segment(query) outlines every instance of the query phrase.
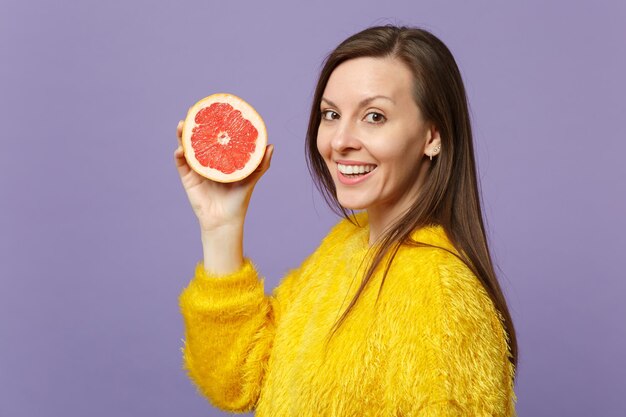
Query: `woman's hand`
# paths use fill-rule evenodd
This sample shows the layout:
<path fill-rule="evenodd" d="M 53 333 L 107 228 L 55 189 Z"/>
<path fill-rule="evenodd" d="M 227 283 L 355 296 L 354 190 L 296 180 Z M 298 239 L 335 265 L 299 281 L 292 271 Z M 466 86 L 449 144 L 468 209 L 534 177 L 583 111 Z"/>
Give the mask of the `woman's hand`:
<path fill-rule="evenodd" d="M 232 183 L 221 183 L 210 180 L 198 174 L 190 168 L 183 154 L 182 139 L 183 120 L 178 123 L 177 129 L 178 147 L 174 154 L 177 169 L 193 210 L 197 217 L 203 234 L 209 234 L 224 229 L 229 229 L 242 227 L 254 187 L 263 174 L 268 170 L 273 152 L 273 145 L 268 145 L 261 163 L 257 169 L 249 176 L 243 180 Z"/>

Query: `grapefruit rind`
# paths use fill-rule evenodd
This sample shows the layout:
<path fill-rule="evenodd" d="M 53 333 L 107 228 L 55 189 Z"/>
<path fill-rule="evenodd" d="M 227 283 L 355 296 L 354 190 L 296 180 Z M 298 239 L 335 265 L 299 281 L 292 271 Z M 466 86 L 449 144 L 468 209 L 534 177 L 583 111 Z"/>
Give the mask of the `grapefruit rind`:
<path fill-rule="evenodd" d="M 188 111 L 184 123 L 182 133 L 182 144 L 185 157 L 191 169 L 192 169 L 200 175 L 214 181 L 225 183 L 240 181 L 248 176 L 257 169 L 263 159 L 267 143 L 267 130 L 264 121 L 252 106 L 244 100 L 237 96 L 226 93 L 217 93 L 204 98 L 195 103 Z M 196 127 L 195 116 L 202 109 L 210 106 L 214 103 L 227 103 L 237 110 L 241 112 L 242 117 L 250 121 L 258 132 L 258 136 L 255 142 L 255 149 L 251 155 L 249 160 L 244 167 L 229 174 L 226 174 L 219 170 L 209 167 L 201 165 L 195 157 L 191 141 L 194 127 Z"/>

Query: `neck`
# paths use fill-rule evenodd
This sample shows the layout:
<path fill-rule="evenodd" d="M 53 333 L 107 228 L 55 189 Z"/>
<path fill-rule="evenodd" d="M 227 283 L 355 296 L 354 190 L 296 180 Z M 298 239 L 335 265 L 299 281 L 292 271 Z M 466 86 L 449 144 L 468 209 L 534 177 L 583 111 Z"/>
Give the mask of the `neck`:
<path fill-rule="evenodd" d="M 371 246 L 401 217 L 410 206 L 410 203 L 415 200 L 408 198 L 407 194 L 403 200 L 405 200 L 394 204 L 381 205 L 367 209 L 369 226 L 369 245 Z"/>
<path fill-rule="evenodd" d="M 369 246 L 373 245 L 382 235 L 388 229 L 408 210 L 415 201 L 422 186 L 425 178 L 425 173 L 429 165 L 427 161 L 420 168 L 420 173 L 417 179 L 414 183 L 401 197 L 390 202 L 383 202 L 375 206 L 367 208 L 369 227 Z"/>
<path fill-rule="evenodd" d="M 385 215 L 376 210 L 372 209 L 367 210 L 368 215 L 369 229 L 369 245 L 372 246 L 378 239 L 382 234 L 389 222 L 385 219 Z"/>

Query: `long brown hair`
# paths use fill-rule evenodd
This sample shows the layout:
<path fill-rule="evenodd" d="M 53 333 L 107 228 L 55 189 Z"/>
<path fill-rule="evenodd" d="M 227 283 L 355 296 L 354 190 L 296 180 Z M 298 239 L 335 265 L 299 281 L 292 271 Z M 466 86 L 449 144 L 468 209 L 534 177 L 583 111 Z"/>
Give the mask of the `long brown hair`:
<path fill-rule="evenodd" d="M 410 235 L 415 230 L 430 224 L 438 224 L 442 226 L 461 259 L 479 279 L 502 317 L 507 335 L 511 360 L 516 370 L 518 353 L 515 329 L 492 263 L 483 221 L 476 169 L 470 119 L 466 94 L 459 69 L 450 51 L 440 39 L 424 29 L 387 25 L 368 28 L 346 39 L 325 59 L 314 94 L 306 138 L 307 165 L 316 185 L 327 202 L 335 212 L 354 222 L 351 213 L 341 206 L 337 198 L 335 185 L 324 161 L 317 149 L 317 135 L 321 119 L 320 102 L 327 83 L 333 70 L 344 61 L 360 57 L 394 57 L 408 66 L 414 77 L 413 96 L 425 119 L 433 123 L 440 132 L 441 152 L 432 160 L 424 183 L 415 202 L 377 241 L 371 261 L 359 288 L 348 307 L 334 327 L 333 334 L 344 321 L 376 270 L 387 256 L 383 277 L 383 283 L 396 252 L 403 244 L 422 246 L 426 244 L 412 240 Z"/>

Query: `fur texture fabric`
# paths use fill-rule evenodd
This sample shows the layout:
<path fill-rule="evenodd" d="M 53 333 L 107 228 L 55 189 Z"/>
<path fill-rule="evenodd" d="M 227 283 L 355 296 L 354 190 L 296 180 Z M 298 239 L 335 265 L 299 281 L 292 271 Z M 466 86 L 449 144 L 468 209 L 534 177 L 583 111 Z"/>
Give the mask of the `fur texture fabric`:
<path fill-rule="evenodd" d="M 271 294 L 265 294 L 264 281 L 248 258 L 240 270 L 228 275 L 213 276 L 204 269 L 202 262 L 197 263 L 194 276 L 179 298 L 185 326 L 183 366 L 202 394 L 217 408 L 234 412 L 256 410 L 257 417 L 444 416 L 515 416 L 514 372 L 502 319 L 480 282 L 458 258 L 443 249 L 402 246 L 390 268 L 377 302 L 382 273 L 374 275 L 345 321 L 331 339 L 328 334 L 355 294 L 365 271 L 369 232 L 366 216 L 360 215 L 358 227 L 343 219 L 334 227 L 314 253 L 284 278 Z M 414 232 L 413 239 L 455 251 L 441 226 L 429 226 Z"/>

